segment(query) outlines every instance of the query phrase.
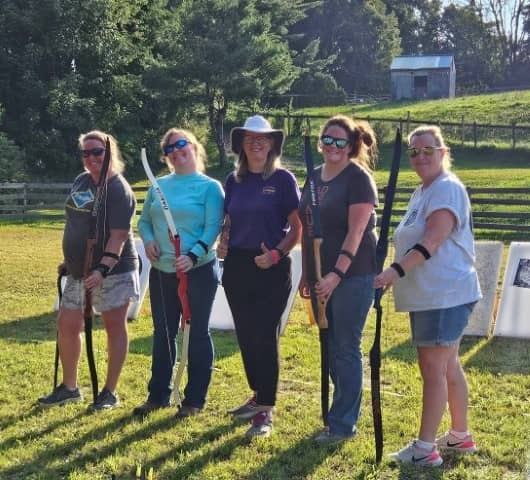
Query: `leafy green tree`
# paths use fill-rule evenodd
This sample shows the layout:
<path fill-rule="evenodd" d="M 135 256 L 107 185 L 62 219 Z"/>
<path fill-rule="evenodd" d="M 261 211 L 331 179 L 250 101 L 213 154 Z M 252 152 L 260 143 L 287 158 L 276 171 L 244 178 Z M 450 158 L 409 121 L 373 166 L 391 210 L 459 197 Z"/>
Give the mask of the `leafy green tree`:
<path fill-rule="evenodd" d="M 335 60 L 328 66 L 328 71 L 342 88 L 349 92 L 359 91 L 372 93 L 386 91 L 389 83 L 389 69 L 392 58 L 401 51 L 397 19 L 394 13 L 387 13 L 385 4 L 380 0 L 365 2 L 361 0 L 324 0 L 321 4 L 308 12 L 308 18 L 301 23 L 309 39 L 320 39 L 320 57 L 327 58 L 334 56 Z"/>
<path fill-rule="evenodd" d="M 441 22 L 441 32 L 442 36 L 441 45 L 443 51 L 454 54 L 457 67 L 457 82 L 460 86 L 467 87 L 488 86 L 492 85 L 501 78 L 503 65 L 500 45 L 489 24 L 485 23 L 474 7 L 470 6 L 457 7 L 456 5 L 450 5 L 445 8 Z"/>
<path fill-rule="evenodd" d="M 228 107 L 241 102 L 251 102 L 271 93 L 284 93 L 298 76 L 285 35 L 289 24 L 301 16 L 301 1 L 222 0 L 182 1 L 178 9 L 182 30 L 171 39 L 173 47 L 171 54 L 175 61 L 168 71 L 177 83 L 184 79 L 187 84 L 186 93 L 206 105 L 211 134 L 217 146 L 221 165 L 225 164 L 225 152 L 223 127 Z"/>

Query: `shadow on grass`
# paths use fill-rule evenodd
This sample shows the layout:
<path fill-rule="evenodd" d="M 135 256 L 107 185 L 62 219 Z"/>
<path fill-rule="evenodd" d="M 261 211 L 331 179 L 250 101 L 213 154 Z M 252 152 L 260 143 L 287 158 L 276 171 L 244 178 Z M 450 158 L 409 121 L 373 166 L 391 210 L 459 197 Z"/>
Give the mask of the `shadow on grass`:
<path fill-rule="evenodd" d="M 460 349 L 461 357 L 470 351 L 474 351 L 464 363 L 464 368 L 474 368 L 481 371 L 485 371 L 498 374 L 509 374 L 530 375 L 530 364 L 527 362 L 530 357 L 530 340 L 526 339 L 506 338 L 493 337 L 486 339 L 482 337 L 470 336 L 464 336 L 461 342 Z M 408 340 L 397 345 L 393 346 L 384 352 L 384 356 L 398 361 L 410 363 L 417 363 L 417 358 L 416 349 Z"/>
<path fill-rule="evenodd" d="M 150 438 L 156 433 L 174 428 L 175 422 L 174 417 L 164 418 L 154 422 L 145 422 L 140 424 L 140 428 L 132 434 L 125 435 L 121 433 L 118 440 L 114 442 L 109 442 L 109 436 L 119 432 L 121 427 L 138 420 L 131 417 L 130 412 L 112 420 L 105 420 L 103 425 L 76 436 L 75 440 L 56 446 L 46 446 L 39 450 L 28 461 L 19 461 L 17 465 L 1 470 L 2 478 L 29 478 L 34 474 L 42 478 L 64 478 L 75 469 L 85 470 L 89 464 L 100 462 L 103 458 L 110 457 L 117 451 L 123 450 L 130 444 Z M 98 446 L 88 449 L 88 453 L 77 453 L 86 450 L 86 443 L 102 441 L 97 445 L 107 444 L 102 448 Z M 56 462 L 60 457 L 64 461 L 55 467 L 50 466 L 50 462 Z M 85 415 L 94 415 L 94 425 L 98 414 L 84 410 Z"/>
<path fill-rule="evenodd" d="M 483 346 L 475 351 L 465 363 L 465 368 L 475 368 L 479 370 L 486 370 L 491 373 L 498 374 L 516 374 L 525 376 L 530 375 L 530 364 L 527 359 L 530 358 L 530 339 L 525 339 L 492 337 L 485 342 Z"/>
<path fill-rule="evenodd" d="M 211 333 L 214 346 L 215 356 L 215 360 L 218 361 L 224 358 L 229 357 L 239 352 L 239 348 L 236 337 L 234 332 L 230 331 L 212 330 Z M 152 351 L 152 335 L 149 335 L 132 339 L 129 344 L 129 353 L 143 355 L 151 357 Z M 181 334 L 179 331 L 179 353 L 180 349 Z"/>
<path fill-rule="evenodd" d="M 14 340 L 20 343 L 33 343 L 47 341 L 55 341 L 56 337 L 56 321 L 57 317 L 56 313 L 51 312 L 46 314 L 38 315 L 22 318 L 0 323 L 0 338 Z M 103 329 L 102 322 L 99 316 L 94 316 L 93 331 Z"/>

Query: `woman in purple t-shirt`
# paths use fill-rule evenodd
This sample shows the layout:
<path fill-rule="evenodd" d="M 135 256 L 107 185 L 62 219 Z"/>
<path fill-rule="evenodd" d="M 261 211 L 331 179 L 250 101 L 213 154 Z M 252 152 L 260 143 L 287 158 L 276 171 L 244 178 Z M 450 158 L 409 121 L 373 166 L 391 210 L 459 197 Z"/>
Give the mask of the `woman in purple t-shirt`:
<path fill-rule="evenodd" d="M 252 425 L 246 433 L 246 437 L 269 436 L 272 430 L 272 418 L 276 397 L 279 372 L 278 344 L 280 320 L 291 289 L 291 262 L 287 255 L 300 239 L 301 225 L 297 212 L 300 194 L 294 175 L 279 166 L 284 138 L 284 131 L 272 129 L 266 118 L 257 115 L 247 119 L 243 127 L 234 128 L 231 133 L 232 151 L 238 155 L 236 170 L 227 177 L 225 188 L 225 223 L 218 251 L 219 258 L 224 258 L 223 284 L 234 322 L 248 383 L 253 393 L 250 399 L 230 412 L 235 418 L 252 419 Z"/>

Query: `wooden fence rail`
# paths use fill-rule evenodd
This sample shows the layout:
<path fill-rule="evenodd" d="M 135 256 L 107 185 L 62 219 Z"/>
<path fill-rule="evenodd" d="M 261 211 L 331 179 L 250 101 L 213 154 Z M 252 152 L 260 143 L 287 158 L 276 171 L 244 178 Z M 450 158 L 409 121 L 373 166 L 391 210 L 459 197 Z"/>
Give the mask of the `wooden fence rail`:
<path fill-rule="evenodd" d="M 482 188 L 468 187 L 468 192 L 472 205 L 475 229 L 510 232 L 512 239 L 527 239 L 530 232 L 530 188 Z M 70 187 L 67 183 L 42 184 L 32 183 L 0 183 L 0 219 L 26 219 L 38 217 L 52 218 L 63 217 L 64 202 Z M 405 213 L 406 205 L 414 188 L 397 188 L 393 213 L 393 223 L 394 227 Z M 137 214 L 140 214 L 146 192 L 148 187 L 134 187 L 138 202 Z M 385 188 L 380 190 L 380 205 L 384 204 Z"/>

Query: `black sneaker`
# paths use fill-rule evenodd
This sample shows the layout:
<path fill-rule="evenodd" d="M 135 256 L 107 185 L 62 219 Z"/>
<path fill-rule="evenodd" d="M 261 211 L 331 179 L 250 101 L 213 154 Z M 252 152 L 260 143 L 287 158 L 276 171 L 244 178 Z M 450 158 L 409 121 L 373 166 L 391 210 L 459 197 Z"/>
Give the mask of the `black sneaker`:
<path fill-rule="evenodd" d="M 119 406 L 119 402 L 117 394 L 113 394 L 113 393 L 105 387 L 103 389 L 97 397 L 95 402 L 91 405 L 94 410 L 103 410 L 112 409 Z"/>
<path fill-rule="evenodd" d="M 133 415 L 140 416 L 147 415 L 156 410 L 164 408 L 167 408 L 171 405 L 167 404 L 162 404 L 148 400 L 141 405 L 133 409 Z"/>
<path fill-rule="evenodd" d="M 73 390 L 68 389 L 64 384 L 61 384 L 55 388 L 52 393 L 46 396 L 39 398 L 38 401 L 39 405 L 46 407 L 61 405 L 68 403 L 73 403 L 82 401 L 83 397 L 78 387 Z"/>
<path fill-rule="evenodd" d="M 188 405 L 182 405 L 178 410 L 175 416 L 176 419 L 181 420 L 189 417 L 194 416 L 201 412 L 202 409 L 200 408 Z"/>

